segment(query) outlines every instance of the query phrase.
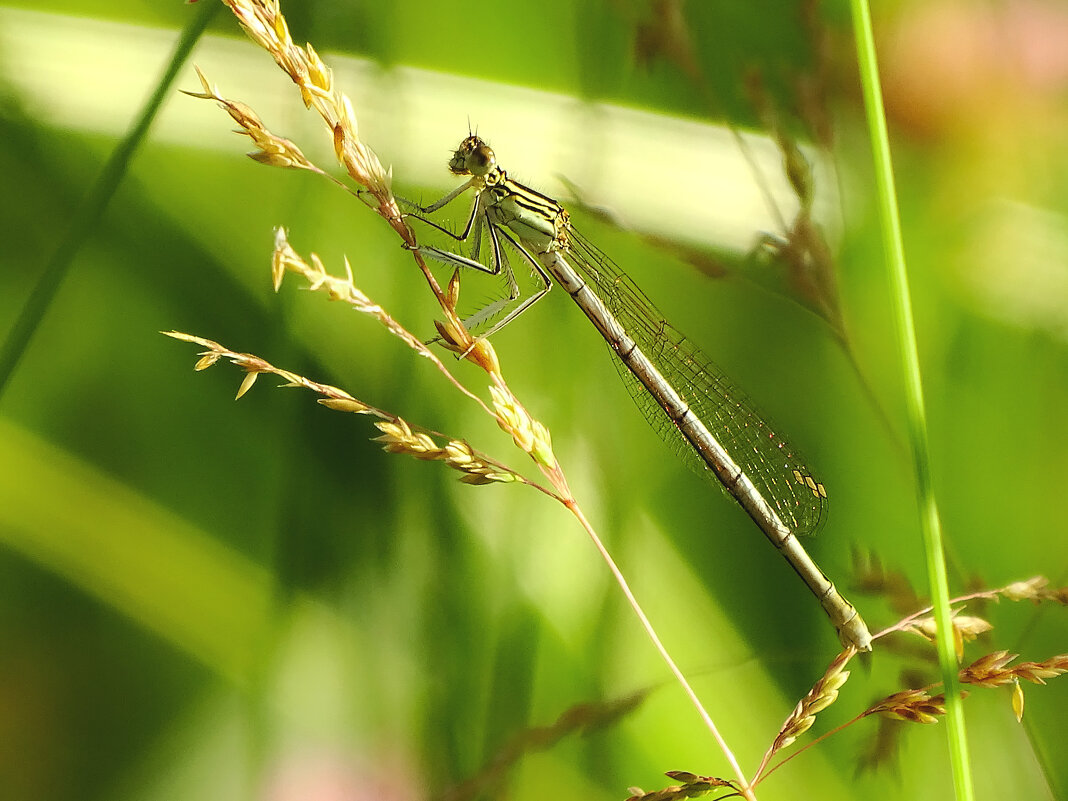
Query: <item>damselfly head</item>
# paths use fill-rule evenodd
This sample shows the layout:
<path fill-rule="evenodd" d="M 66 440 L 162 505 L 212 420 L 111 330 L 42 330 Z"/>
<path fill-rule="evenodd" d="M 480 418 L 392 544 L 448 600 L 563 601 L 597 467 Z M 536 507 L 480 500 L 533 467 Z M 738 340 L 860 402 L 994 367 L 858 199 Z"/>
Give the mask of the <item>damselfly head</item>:
<path fill-rule="evenodd" d="M 460 143 L 449 163 L 449 168 L 452 173 L 459 175 L 469 175 L 483 176 L 490 172 L 496 165 L 495 153 L 478 135 L 470 135 Z"/>

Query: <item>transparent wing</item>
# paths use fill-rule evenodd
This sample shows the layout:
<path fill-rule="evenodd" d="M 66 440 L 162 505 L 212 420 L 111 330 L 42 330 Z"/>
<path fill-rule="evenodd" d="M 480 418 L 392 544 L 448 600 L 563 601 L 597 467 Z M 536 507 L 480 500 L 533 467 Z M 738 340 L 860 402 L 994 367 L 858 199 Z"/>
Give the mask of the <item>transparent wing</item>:
<path fill-rule="evenodd" d="M 813 475 L 801 454 L 780 436 L 755 409 L 749 398 L 705 355 L 679 331 L 667 323 L 646 295 L 603 253 L 572 228 L 569 263 L 588 282 L 622 326 L 707 427 L 795 535 L 813 534 L 825 519 L 826 493 L 822 483 Z M 692 468 L 702 473 L 709 472 L 707 466 L 652 396 L 618 358 L 613 359 L 630 394 L 653 428 Z"/>

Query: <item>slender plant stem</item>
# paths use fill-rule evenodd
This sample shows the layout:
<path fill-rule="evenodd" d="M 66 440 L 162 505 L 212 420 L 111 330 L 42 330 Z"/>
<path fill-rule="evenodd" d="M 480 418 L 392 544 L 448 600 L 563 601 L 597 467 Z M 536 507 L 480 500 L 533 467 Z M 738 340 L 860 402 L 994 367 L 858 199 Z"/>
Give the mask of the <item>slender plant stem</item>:
<path fill-rule="evenodd" d="M 939 516 L 931 476 L 923 393 L 898 207 L 868 0 L 851 0 L 860 74 L 875 164 L 875 179 L 882 229 L 905 387 L 910 442 L 915 464 L 917 487 L 921 508 L 921 528 L 937 630 L 936 642 L 945 691 L 948 735 L 955 793 L 958 801 L 972 801 L 974 795 L 953 637 L 948 584 Z"/>
<path fill-rule="evenodd" d="M 165 71 L 136 121 L 113 152 L 92 189 L 76 211 L 67 230 L 23 307 L 7 338 L 0 346 L 0 396 L 4 390 L 55 296 L 82 244 L 97 229 L 97 224 L 126 173 L 137 148 L 146 137 L 150 126 L 170 89 L 174 79 L 218 8 L 216 3 L 205 3 L 183 31 Z"/>
<path fill-rule="evenodd" d="M 739 763 L 712 719 L 688 681 L 663 644 L 641 606 L 631 590 L 623 574 L 576 502 L 567 498 L 564 503 L 584 528 L 602 557 L 649 638 L 665 663 L 692 703 L 716 741 L 742 786 L 741 795 L 750 801 L 756 801 L 756 797 L 751 786 L 747 784 Z"/>

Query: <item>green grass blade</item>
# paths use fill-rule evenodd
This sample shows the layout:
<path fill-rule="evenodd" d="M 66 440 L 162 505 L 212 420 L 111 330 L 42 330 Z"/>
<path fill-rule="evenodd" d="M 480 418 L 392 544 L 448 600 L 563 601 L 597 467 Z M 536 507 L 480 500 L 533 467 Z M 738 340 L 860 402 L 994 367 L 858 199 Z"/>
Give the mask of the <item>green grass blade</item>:
<path fill-rule="evenodd" d="M 955 791 L 958 801 L 971 801 L 974 797 L 951 623 L 948 584 L 939 517 L 931 476 L 924 401 L 899 215 L 869 7 L 866 0 L 851 0 L 859 67 L 875 164 L 875 179 L 895 320 L 902 360 L 910 443 L 914 459 L 921 510 L 921 526 L 931 593 L 938 630 L 937 648 L 946 694 L 947 727 Z"/>
<path fill-rule="evenodd" d="M 218 542 L 167 509 L 73 455 L 12 424 L 0 420 L 0 436 L 5 445 L 5 459 L 0 474 L 0 545 L 65 579 L 184 652 L 220 676 L 243 686 L 252 680 L 264 646 L 270 642 L 276 619 L 273 578 L 263 567 Z"/>
<path fill-rule="evenodd" d="M 0 346 L 0 396 L 4 390 L 64 279 L 75 254 L 95 227 L 122 180 L 138 147 L 147 135 L 150 126 L 168 94 L 176 76 L 219 7 L 216 3 L 205 3 L 183 32 L 169 63 L 156 88 L 127 134 L 115 149 L 90 192 L 75 214 L 68 229 L 22 309 L 6 340 Z"/>

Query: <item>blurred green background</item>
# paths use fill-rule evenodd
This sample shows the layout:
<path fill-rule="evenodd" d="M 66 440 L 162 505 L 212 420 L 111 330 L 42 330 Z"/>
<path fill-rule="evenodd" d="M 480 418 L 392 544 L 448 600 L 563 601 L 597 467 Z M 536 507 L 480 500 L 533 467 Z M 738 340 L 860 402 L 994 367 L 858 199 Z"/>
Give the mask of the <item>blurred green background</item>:
<path fill-rule="evenodd" d="M 285 225 L 298 252 L 317 251 L 335 273 L 348 255 L 359 286 L 420 336 L 432 335 L 432 299 L 392 232 L 359 202 L 316 177 L 254 165 L 223 111 L 177 92 L 200 89 L 191 64 L 330 169 L 330 139 L 271 61 L 220 7 L 103 215 L 81 243 L 0 398 L 0 799 L 465 799 L 479 775 L 485 797 L 624 799 L 628 786 L 662 787 L 666 769 L 727 776 L 725 762 L 635 623 L 588 542 L 563 509 L 521 486 L 466 487 L 446 468 L 380 453 L 367 420 L 333 413 L 265 378 L 239 405 L 231 402 L 241 374 L 226 365 L 194 375 L 195 349 L 157 334 L 174 328 L 221 341 L 471 443 L 524 471 L 527 467 L 492 422 L 374 323 L 287 282 L 276 296 L 268 276 L 272 227 Z M 351 2 L 283 5 L 296 41 L 312 41 L 353 100 L 364 140 L 393 171 L 397 192 L 430 200 L 455 185 L 443 165 L 471 122 L 519 179 L 563 197 L 561 174 L 635 230 L 620 232 L 577 211 L 574 219 L 753 397 L 817 466 L 831 496 L 829 520 L 811 550 L 877 629 L 897 619 L 884 602 L 850 593 L 851 548 L 872 553 L 924 591 L 926 582 L 848 15 L 840 4 L 615 2 Z M 1068 580 L 1063 500 L 1068 462 L 1068 11 L 1054 1 L 977 6 L 941 0 L 884 9 L 877 22 L 926 388 L 935 475 L 955 591 L 1046 574 L 1056 584 Z M 734 505 L 675 460 L 634 410 L 594 332 L 564 295 L 551 296 L 494 339 L 511 386 L 549 430 L 578 498 L 616 556 L 661 634 L 749 771 L 835 651 L 834 635 L 815 602 Z M 0 1 L 0 324 L 9 332 L 109 158 L 159 81 L 179 36 L 209 3 Z M 1013 719 L 1007 690 L 976 690 L 965 704 L 979 798 L 1068 798 L 1068 680 L 1027 688 L 1024 724 Z M 910 728 L 891 767 L 857 774 L 877 725 L 867 720 L 809 751 L 761 785 L 760 798 L 949 798 L 943 725 Z M 778 261 L 746 255 L 763 232 L 782 233 L 757 188 L 762 177 L 787 221 L 797 209 L 763 125 L 774 119 L 806 145 L 816 169 L 817 217 L 832 247 L 846 342 L 798 300 Z M 966 659 L 1003 647 L 1035 661 L 1068 650 L 1068 612 L 1006 602 L 986 611 L 996 628 Z M 821 733 L 900 687 L 914 642 L 882 643 L 812 730 Z M 612 704 L 646 691 L 637 707 L 592 732 L 566 732 L 548 748 L 529 727 L 550 725 L 576 704 Z M 751 132 L 752 167 L 723 125 Z M 700 251 L 715 278 L 673 256 Z M 463 363 L 454 371 L 480 392 L 485 378 Z M 526 751 L 505 769 L 486 771 L 503 754 Z"/>

